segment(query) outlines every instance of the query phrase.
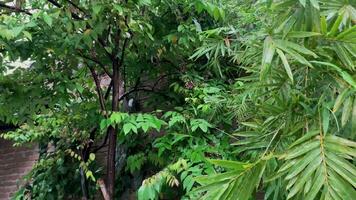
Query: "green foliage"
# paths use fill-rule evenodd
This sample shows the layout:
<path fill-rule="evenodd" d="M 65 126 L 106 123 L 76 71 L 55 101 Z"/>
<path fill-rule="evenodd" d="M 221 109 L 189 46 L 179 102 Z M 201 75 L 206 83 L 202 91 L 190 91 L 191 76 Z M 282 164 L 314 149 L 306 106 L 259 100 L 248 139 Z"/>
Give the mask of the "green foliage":
<path fill-rule="evenodd" d="M 354 144 L 355 134 L 353 114 L 355 93 L 354 87 L 355 77 L 355 46 L 352 37 L 344 37 L 344 33 L 355 36 L 354 27 L 354 2 L 350 1 L 338 2 L 334 4 L 329 1 L 270 1 L 269 23 L 264 28 L 266 33 L 254 32 L 256 40 L 247 40 L 236 46 L 237 50 L 233 51 L 233 60 L 246 71 L 246 75 L 239 77 L 230 90 L 232 94 L 227 101 L 236 108 L 245 108 L 244 113 L 235 115 L 240 125 L 234 133 L 236 141 L 231 144 L 235 146 L 235 152 L 241 161 L 256 163 L 255 167 L 224 173 L 203 177 L 197 192 L 202 192 L 202 199 L 251 199 L 255 192 L 262 188 L 266 191 L 265 199 L 351 199 L 354 194 Z M 226 57 L 223 52 L 219 52 L 215 58 Z M 204 54 L 196 54 L 197 58 Z M 211 57 L 210 62 L 216 62 Z M 259 6 L 266 6 L 262 2 Z M 244 192 L 239 192 L 242 187 Z"/>
<path fill-rule="evenodd" d="M 122 127 L 123 134 L 126 135 L 131 132 L 135 133 L 137 134 L 139 129 L 140 129 L 145 133 L 146 133 L 150 130 L 154 129 L 157 131 L 159 131 L 165 122 L 157 118 L 155 115 L 151 114 L 132 114 L 115 112 L 107 119 L 103 119 L 100 123 L 100 129 L 103 130 L 109 127 L 109 126 L 113 126 L 117 125 Z"/>
<path fill-rule="evenodd" d="M 250 199 L 252 192 L 259 186 L 260 180 L 264 171 L 265 167 L 265 160 L 254 164 L 249 164 L 237 162 L 225 161 L 219 161 L 214 163 L 222 167 L 230 168 L 231 170 L 227 172 L 219 174 L 206 176 L 207 177 L 199 177 L 197 180 L 202 186 L 195 190 L 194 192 L 207 192 L 200 198 L 205 199 L 236 199 L 238 194 L 238 199 L 246 200 Z"/>
<path fill-rule="evenodd" d="M 79 166 L 77 162 L 64 154 L 62 151 L 57 153 L 41 159 L 37 162 L 30 173 L 25 176 L 24 180 L 25 184 L 23 188 L 17 192 L 13 199 L 37 199 L 42 200 L 53 199 L 76 198 L 80 198 L 82 194 L 80 187 L 73 187 L 73 185 L 80 185 L 80 173 L 78 169 Z M 95 186 L 92 186 L 92 192 L 95 188 Z"/>
<path fill-rule="evenodd" d="M 89 183 L 90 193 L 95 193 L 96 169 L 94 165 L 96 149 L 107 138 L 106 133 L 113 129 L 117 131 L 119 150 L 124 149 L 118 156 L 117 169 L 120 183 L 126 183 L 124 177 L 131 177 L 138 173 L 145 179 L 137 191 L 138 199 L 238 199 L 251 200 L 259 193 L 265 193 L 265 199 L 352 199 L 355 195 L 355 157 L 356 109 L 356 28 L 356 2 L 352 0 L 273 0 L 261 1 L 223 0 L 219 1 L 193 0 L 70 1 L 58 1 L 59 6 L 47 0 L 24 1 L 16 8 L 0 7 L 0 120 L 18 126 L 17 130 L 3 134 L 3 138 L 13 140 L 18 145 L 34 142 L 55 143 L 55 156 L 42 158 L 29 176 L 33 198 L 61 198 L 65 193 L 79 198 L 80 178 L 92 179 Z M 139 110 L 127 110 L 125 104 L 132 98 L 143 104 Z M 72 181 L 61 175 L 62 165 L 68 162 L 67 173 L 75 177 Z M 115 91 L 103 83 L 106 78 L 116 81 Z M 18 62 L 29 61 L 27 68 L 18 67 Z M 104 90 L 111 91 L 112 96 L 106 96 Z M 120 188 L 119 193 L 133 189 Z M 17 197 L 22 198 L 24 187 Z M 57 180 L 60 186 L 53 186 Z"/>
<path fill-rule="evenodd" d="M 138 191 L 138 199 L 141 200 L 146 200 L 157 199 L 160 193 L 161 193 L 162 187 L 165 183 L 172 187 L 175 186 L 179 186 L 179 182 L 177 178 L 176 179 L 175 174 L 178 174 L 187 168 L 187 161 L 182 159 L 180 160 L 179 160 L 175 163 L 169 165 L 161 171 L 156 174 L 153 176 L 143 181 L 142 185 Z"/>
<path fill-rule="evenodd" d="M 136 171 L 141 169 L 146 159 L 144 154 L 142 153 L 137 153 L 139 154 L 131 155 L 127 158 L 127 163 L 126 170 L 129 170 L 132 175 L 135 171 Z"/>
<path fill-rule="evenodd" d="M 287 161 L 279 170 L 277 173 L 284 174 L 287 185 L 287 189 L 289 192 L 287 198 L 289 199 L 296 196 L 302 199 L 315 199 L 319 193 L 321 199 L 327 198 L 338 199 L 352 199 L 355 194 L 354 188 L 356 183 L 354 178 L 355 178 L 356 167 L 347 160 L 351 156 L 355 156 L 355 151 L 356 143 L 333 135 L 316 135 L 319 131 L 315 131 L 304 136 L 293 143 L 290 149 L 281 157 Z"/>

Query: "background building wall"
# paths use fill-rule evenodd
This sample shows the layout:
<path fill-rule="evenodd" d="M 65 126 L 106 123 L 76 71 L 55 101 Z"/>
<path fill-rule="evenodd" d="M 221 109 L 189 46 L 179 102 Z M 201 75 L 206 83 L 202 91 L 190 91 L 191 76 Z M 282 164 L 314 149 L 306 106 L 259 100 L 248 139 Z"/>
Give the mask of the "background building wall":
<path fill-rule="evenodd" d="M 23 183 L 20 179 L 29 172 L 39 157 L 37 145 L 33 145 L 24 147 L 13 147 L 12 143 L 6 140 L 0 139 L 0 200 L 9 200 L 11 196 Z"/>

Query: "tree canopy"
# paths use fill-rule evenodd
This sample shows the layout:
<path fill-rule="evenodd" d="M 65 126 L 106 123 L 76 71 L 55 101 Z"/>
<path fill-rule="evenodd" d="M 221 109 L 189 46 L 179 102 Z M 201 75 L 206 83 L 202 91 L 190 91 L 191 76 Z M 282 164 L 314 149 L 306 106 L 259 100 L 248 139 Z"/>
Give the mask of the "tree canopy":
<path fill-rule="evenodd" d="M 356 169 L 355 165 L 356 143 L 356 0 L 109 0 L 7 0 L 0 3 L 0 121 L 15 126 L 15 130 L 1 135 L 2 138 L 14 141 L 15 145 L 40 144 L 41 153 L 38 162 L 26 177 L 27 183 L 15 194 L 14 199 L 96 199 L 102 197 L 109 199 L 184 199 L 243 200 L 256 199 L 261 195 L 266 199 L 353 199 L 356 195 Z"/>

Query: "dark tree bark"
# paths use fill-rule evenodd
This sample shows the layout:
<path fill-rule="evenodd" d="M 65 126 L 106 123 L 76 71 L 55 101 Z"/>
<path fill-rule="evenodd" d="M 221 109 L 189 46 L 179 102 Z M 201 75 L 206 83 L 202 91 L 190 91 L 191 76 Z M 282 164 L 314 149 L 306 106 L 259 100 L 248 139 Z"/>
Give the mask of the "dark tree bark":
<path fill-rule="evenodd" d="M 106 185 L 108 194 L 112 200 L 114 199 L 115 183 L 115 162 L 116 152 L 117 134 L 118 128 L 119 127 L 115 126 L 116 127 L 110 126 L 108 130 L 108 137 L 109 141 L 108 146 L 107 170 L 107 183 Z M 112 111 L 114 112 L 119 110 L 119 91 L 120 83 L 119 68 L 119 64 L 117 59 L 113 59 L 113 76 L 112 81 L 113 79 L 112 101 Z"/>

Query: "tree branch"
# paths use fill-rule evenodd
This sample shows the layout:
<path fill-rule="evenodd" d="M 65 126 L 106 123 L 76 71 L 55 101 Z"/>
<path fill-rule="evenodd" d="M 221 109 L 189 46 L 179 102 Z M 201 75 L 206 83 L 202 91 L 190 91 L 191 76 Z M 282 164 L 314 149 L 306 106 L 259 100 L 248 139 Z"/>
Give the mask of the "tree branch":
<path fill-rule="evenodd" d="M 105 106 L 105 102 L 103 97 L 100 85 L 100 80 L 99 82 L 98 76 L 95 71 L 94 68 L 88 65 L 90 71 L 95 83 L 97 92 L 98 94 L 99 101 L 101 109 L 104 113 L 104 116 L 107 117 L 107 111 Z"/>
<path fill-rule="evenodd" d="M 81 8 L 76 4 L 70 0 L 65 0 L 74 7 L 79 10 L 84 14 L 86 15 L 86 11 L 85 10 Z"/>
<path fill-rule="evenodd" d="M 99 65 L 107 75 L 111 78 L 112 78 L 112 74 L 105 68 L 105 65 L 98 60 L 94 58 L 92 58 L 83 54 L 81 50 L 79 50 L 80 54 L 81 57 L 89 60 Z"/>
<path fill-rule="evenodd" d="M 49 2 L 55 6 L 59 8 L 63 7 L 56 1 L 54 0 L 48 0 L 48 2 Z"/>
<path fill-rule="evenodd" d="M 108 88 L 104 97 L 106 100 L 109 96 L 111 91 L 111 89 L 113 85 L 113 82 L 112 79 L 108 87 Z"/>
<path fill-rule="evenodd" d="M 46 0 L 49 2 L 53 5 L 59 8 L 62 8 L 62 5 L 57 2 L 58 1 L 52 0 Z M 72 17 L 75 19 L 79 20 L 83 20 L 83 18 L 82 18 L 75 13 L 71 12 Z"/>
<path fill-rule="evenodd" d="M 98 42 L 102 47 L 104 50 L 106 54 L 112 62 L 113 60 L 114 62 L 113 58 L 113 54 L 111 54 L 111 53 L 107 51 L 105 47 L 106 47 L 105 41 L 101 40 L 103 39 L 98 38 Z"/>
<path fill-rule="evenodd" d="M 0 7 L 10 10 L 20 13 L 24 13 L 31 16 L 33 14 L 29 12 L 29 11 L 21 9 L 21 8 L 10 6 L 3 3 L 0 3 Z"/>

